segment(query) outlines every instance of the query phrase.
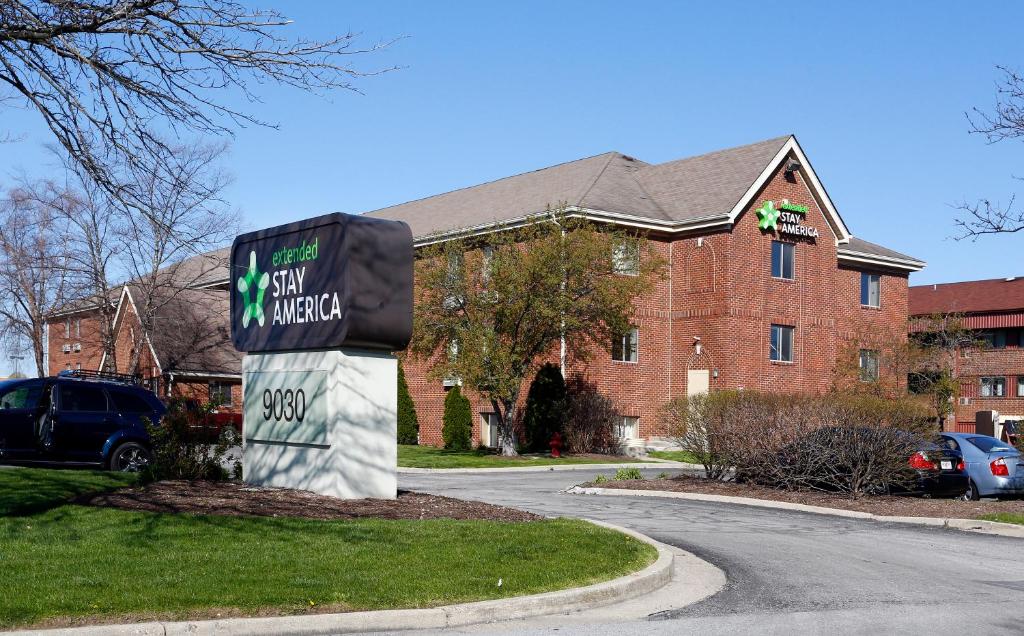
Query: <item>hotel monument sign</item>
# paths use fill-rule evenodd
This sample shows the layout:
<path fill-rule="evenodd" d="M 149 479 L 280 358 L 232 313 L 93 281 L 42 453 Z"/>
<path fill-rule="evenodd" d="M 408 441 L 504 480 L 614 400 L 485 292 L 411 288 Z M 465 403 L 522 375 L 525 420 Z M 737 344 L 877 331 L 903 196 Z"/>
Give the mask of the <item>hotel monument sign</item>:
<path fill-rule="evenodd" d="M 344 498 L 395 498 L 396 492 L 397 361 L 392 352 L 404 349 L 411 338 L 413 287 L 413 238 L 406 223 L 340 214 L 332 214 L 237 236 L 231 250 L 231 335 L 235 348 L 246 353 L 242 362 L 243 402 L 243 477 L 249 483 L 302 489 Z"/>

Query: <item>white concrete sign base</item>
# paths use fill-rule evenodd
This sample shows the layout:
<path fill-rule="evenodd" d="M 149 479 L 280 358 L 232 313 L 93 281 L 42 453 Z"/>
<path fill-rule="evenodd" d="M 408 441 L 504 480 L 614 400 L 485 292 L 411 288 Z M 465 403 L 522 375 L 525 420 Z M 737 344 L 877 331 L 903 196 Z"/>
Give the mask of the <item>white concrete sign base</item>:
<path fill-rule="evenodd" d="M 243 362 L 244 421 L 243 426 L 243 477 L 246 482 L 256 485 L 295 488 L 346 499 L 365 498 L 395 499 L 397 492 L 397 359 L 388 353 L 351 349 L 245 355 Z"/>

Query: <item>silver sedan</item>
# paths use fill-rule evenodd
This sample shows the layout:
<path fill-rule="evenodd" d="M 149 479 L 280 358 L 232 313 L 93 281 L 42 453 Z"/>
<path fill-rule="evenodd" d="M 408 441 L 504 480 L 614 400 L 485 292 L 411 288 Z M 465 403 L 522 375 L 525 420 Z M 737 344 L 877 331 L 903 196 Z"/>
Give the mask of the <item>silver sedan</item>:
<path fill-rule="evenodd" d="M 968 433 L 941 433 L 945 443 L 949 448 L 961 451 L 970 481 L 970 488 L 967 496 L 974 500 L 984 497 L 1013 496 L 1024 496 L 1024 457 L 1014 446 L 990 436 Z"/>

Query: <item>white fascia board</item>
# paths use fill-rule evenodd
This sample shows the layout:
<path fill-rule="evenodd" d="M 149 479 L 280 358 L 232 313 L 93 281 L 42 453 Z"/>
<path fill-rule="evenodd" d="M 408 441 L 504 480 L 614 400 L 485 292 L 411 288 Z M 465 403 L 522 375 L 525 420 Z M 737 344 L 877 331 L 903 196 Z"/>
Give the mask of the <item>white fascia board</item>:
<path fill-rule="evenodd" d="M 148 333 L 143 333 L 146 343 L 150 349 L 154 361 L 157 367 L 158 374 L 162 376 L 163 372 L 162 366 L 153 346 Z M 135 312 L 137 317 L 140 316 L 139 312 L 133 298 L 127 285 L 125 285 L 124 288 L 125 294 Z M 142 329 L 141 324 L 139 329 Z"/>
<path fill-rule="evenodd" d="M 177 377 L 215 378 L 232 379 L 241 380 L 242 376 L 238 373 L 214 372 L 190 371 L 173 371 L 173 375 Z"/>
<path fill-rule="evenodd" d="M 852 236 L 802 150 L 794 136 L 790 137 L 744 194 L 728 215 L 730 223 L 734 223 L 740 214 L 752 203 L 754 198 L 776 171 L 781 163 L 792 152 L 800 162 L 802 171 L 812 187 L 813 192 L 823 205 L 827 218 L 835 236 L 837 245 L 847 243 Z"/>
<path fill-rule="evenodd" d="M 840 248 L 837 252 L 837 257 L 839 261 L 848 262 L 856 264 L 869 264 L 904 270 L 911 272 L 921 271 L 927 264 L 927 262 L 910 259 L 902 259 L 874 254 L 853 251 Z"/>
<path fill-rule="evenodd" d="M 733 225 L 727 215 L 711 215 L 680 222 L 610 212 L 589 208 L 581 208 L 573 206 L 565 209 L 566 216 L 631 227 L 670 233 L 674 233 L 716 228 L 727 228 Z M 499 221 L 427 236 L 414 240 L 414 247 L 421 247 L 454 239 L 479 236 L 523 226 L 543 219 L 545 213 L 537 213 L 503 221 Z"/>

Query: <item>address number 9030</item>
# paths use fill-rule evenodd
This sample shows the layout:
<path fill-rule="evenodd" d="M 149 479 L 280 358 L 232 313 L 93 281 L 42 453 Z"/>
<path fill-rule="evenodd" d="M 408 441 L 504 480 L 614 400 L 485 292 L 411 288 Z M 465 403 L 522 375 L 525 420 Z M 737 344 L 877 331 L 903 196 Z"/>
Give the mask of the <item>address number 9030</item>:
<path fill-rule="evenodd" d="M 280 390 L 265 389 L 263 393 L 263 418 L 268 421 L 272 419 L 276 421 L 293 421 L 302 422 L 306 412 L 306 397 L 303 389 L 294 390 L 290 389 Z"/>

